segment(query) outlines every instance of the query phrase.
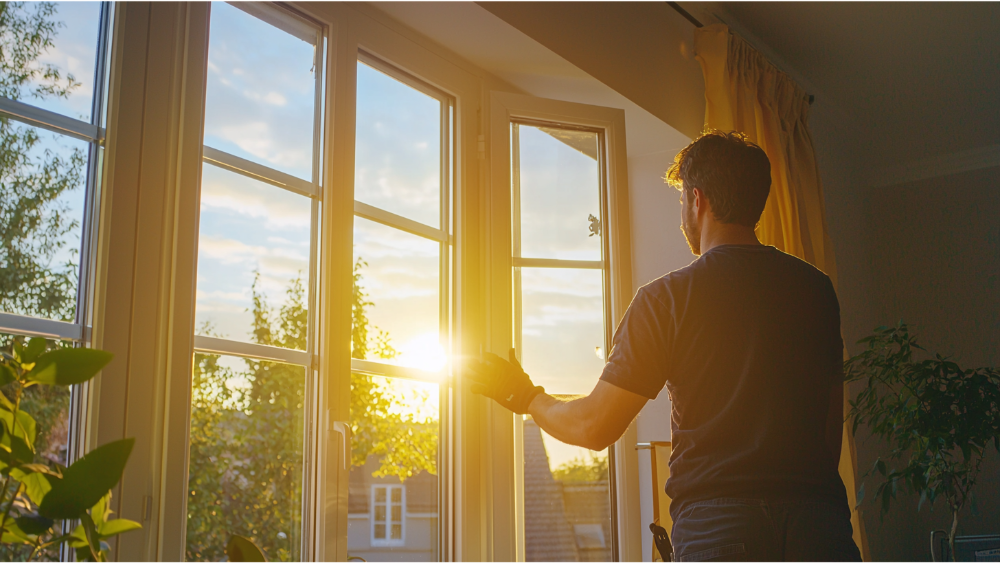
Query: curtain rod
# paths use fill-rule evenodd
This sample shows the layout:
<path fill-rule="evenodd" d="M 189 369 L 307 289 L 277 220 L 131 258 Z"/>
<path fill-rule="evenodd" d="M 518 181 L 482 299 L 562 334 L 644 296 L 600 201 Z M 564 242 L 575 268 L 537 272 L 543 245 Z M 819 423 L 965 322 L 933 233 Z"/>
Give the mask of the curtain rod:
<path fill-rule="evenodd" d="M 701 28 L 705 26 L 696 18 L 677 3 L 673 1 L 668 1 L 667 4 L 697 28 Z M 815 98 L 815 96 L 811 94 L 807 94 L 808 103 L 812 104 Z"/>

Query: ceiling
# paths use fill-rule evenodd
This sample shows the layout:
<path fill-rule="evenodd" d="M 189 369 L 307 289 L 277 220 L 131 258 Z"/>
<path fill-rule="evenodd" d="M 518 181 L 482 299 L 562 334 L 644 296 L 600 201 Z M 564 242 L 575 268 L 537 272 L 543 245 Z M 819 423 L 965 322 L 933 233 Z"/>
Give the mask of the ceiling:
<path fill-rule="evenodd" d="M 1000 3 L 822 2 L 721 2 L 700 5 L 727 23 L 797 79 L 817 98 L 814 113 L 827 108 L 849 122 L 855 156 L 873 169 L 938 159 L 944 155 L 986 150 L 1000 155 Z"/>
<path fill-rule="evenodd" d="M 374 2 L 370 5 L 434 41 L 525 94 L 594 105 L 624 109 L 626 117 L 628 157 L 660 152 L 675 152 L 690 142 L 688 138 L 649 112 L 493 14 L 472 2 Z"/>

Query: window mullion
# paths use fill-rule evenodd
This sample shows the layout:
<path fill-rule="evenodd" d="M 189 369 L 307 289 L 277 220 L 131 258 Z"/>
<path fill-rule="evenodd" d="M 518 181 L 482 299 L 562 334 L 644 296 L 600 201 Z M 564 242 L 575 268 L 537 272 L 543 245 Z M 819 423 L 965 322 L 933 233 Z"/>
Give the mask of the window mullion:
<path fill-rule="evenodd" d="M 221 354 L 266 361 L 271 361 L 310 367 L 312 362 L 310 353 L 305 351 L 230 340 L 221 338 L 199 335 L 194 336 L 194 348 L 196 352 L 210 354 Z"/>
<path fill-rule="evenodd" d="M 105 130 L 93 124 L 79 120 L 12 99 L 0 96 L 0 114 L 28 125 L 89 142 L 103 142 Z"/>
<path fill-rule="evenodd" d="M 204 153 L 203 159 L 209 163 L 225 170 L 269 184 L 311 198 L 318 199 L 322 196 L 318 185 L 296 177 L 211 147 L 207 145 L 203 147 Z"/>
<path fill-rule="evenodd" d="M 378 208 L 358 201 L 354 201 L 354 214 L 382 225 L 398 229 L 411 234 L 432 240 L 446 243 L 450 242 L 447 232 Z"/>

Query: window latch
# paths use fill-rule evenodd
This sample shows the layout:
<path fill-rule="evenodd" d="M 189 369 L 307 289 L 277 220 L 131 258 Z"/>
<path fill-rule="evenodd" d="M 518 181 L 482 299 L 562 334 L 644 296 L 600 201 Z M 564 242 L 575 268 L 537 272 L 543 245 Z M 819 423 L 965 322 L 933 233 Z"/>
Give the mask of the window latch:
<path fill-rule="evenodd" d="M 345 471 L 348 467 L 350 436 L 351 431 L 348 423 L 343 421 L 332 421 L 332 431 L 341 435 L 341 456 L 342 466 Z"/>

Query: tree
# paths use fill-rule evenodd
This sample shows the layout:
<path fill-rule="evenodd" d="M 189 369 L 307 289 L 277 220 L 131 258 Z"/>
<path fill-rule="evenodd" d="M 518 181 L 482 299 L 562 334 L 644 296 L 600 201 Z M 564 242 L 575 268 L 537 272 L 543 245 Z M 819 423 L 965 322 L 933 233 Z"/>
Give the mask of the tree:
<path fill-rule="evenodd" d="M 229 536 L 236 534 L 249 538 L 273 560 L 287 561 L 301 558 L 297 550 L 301 525 L 303 417 L 306 372 L 301 366 L 245 359 L 241 370 L 217 355 L 195 354 L 193 376 L 187 536 L 187 560 L 218 560 L 224 557 Z M 371 455 L 381 458 L 376 476 L 396 476 L 403 480 L 422 471 L 436 473 L 437 421 L 421 420 L 410 406 L 428 398 L 417 393 L 403 398 L 381 378 L 355 373 L 351 378 L 352 466 L 362 466 Z M 304 350 L 306 346 L 308 312 L 305 306 L 306 293 L 300 276 L 290 281 L 284 305 L 276 311 L 270 308 L 266 296 L 259 291 L 259 272 L 252 286 L 252 339 L 255 343 Z M 396 355 L 389 335 L 370 324 L 367 313 L 373 305 L 362 288 L 363 259 L 355 262 L 352 316 L 352 355 L 357 358 L 390 359 Z M 202 327 L 201 334 L 214 334 L 210 327 Z"/>
<path fill-rule="evenodd" d="M 13 123 L 9 118 L 0 116 L 0 257 L 0 310 L 26 315 L 72 321 L 75 314 L 76 263 L 52 264 L 55 257 L 66 245 L 66 235 L 79 228 L 79 222 L 67 215 L 67 208 L 59 199 L 64 193 L 81 187 L 86 157 L 81 149 L 74 149 L 67 158 L 45 147 L 36 129 Z M 25 98 L 67 98 L 80 84 L 70 74 L 63 75 L 57 67 L 37 63 L 39 56 L 52 47 L 61 22 L 55 21 L 56 7 L 53 3 L 6 2 L 0 5 L 0 95 L 15 100 Z"/>
<path fill-rule="evenodd" d="M 594 452 L 587 452 L 589 459 L 581 457 L 577 457 L 560 465 L 552 472 L 553 478 L 559 481 L 570 482 L 584 482 L 607 481 L 609 477 L 608 466 L 608 457 Z"/>
<path fill-rule="evenodd" d="M 363 374 L 352 374 L 350 403 L 352 440 L 352 466 L 363 466 L 370 455 L 380 458 L 380 467 L 373 475 L 377 477 L 396 476 L 402 481 L 422 471 L 436 475 L 438 428 L 436 420 L 420 419 L 412 408 L 400 408 L 404 403 L 419 404 L 430 399 L 424 393 L 415 392 L 409 397 L 401 397 L 383 379 Z M 352 358 L 368 359 L 369 355 L 381 359 L 392 359 L 399 353 L 392 347 L 389 335 L 369 323 L 367 310 L 374 306 L 363 289 L 361 270 L 367 265 L 360 256 L 354 264 L 354 280 L 352 292 Z"/>

